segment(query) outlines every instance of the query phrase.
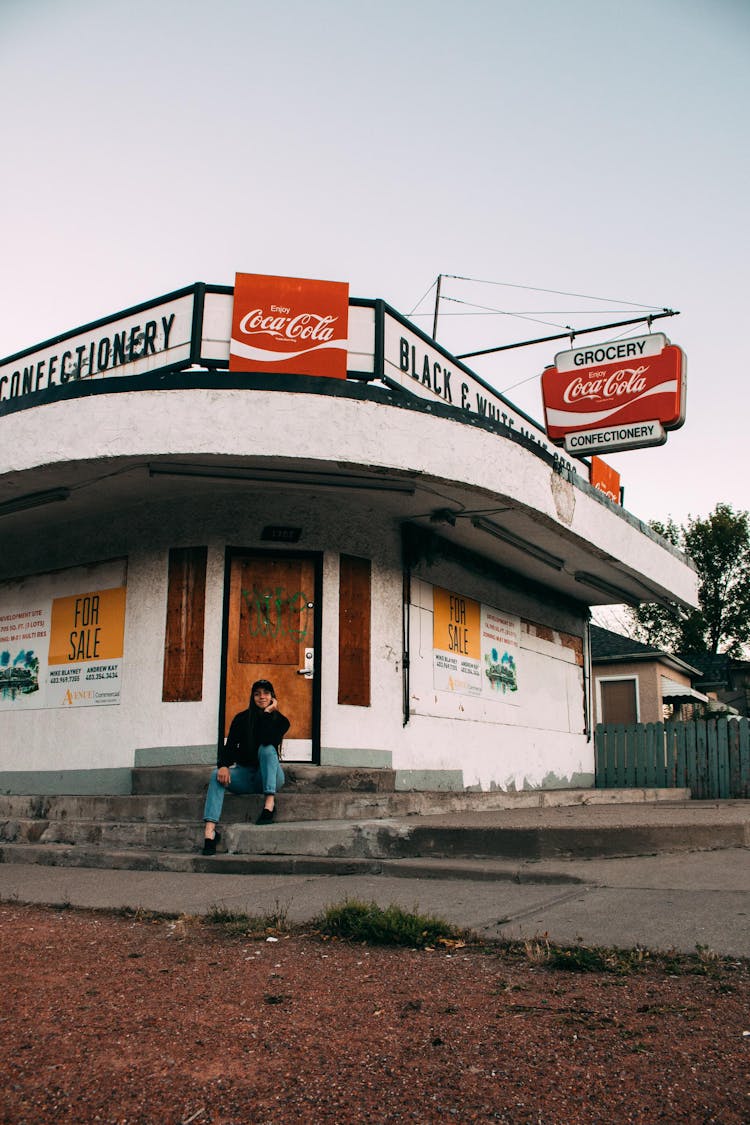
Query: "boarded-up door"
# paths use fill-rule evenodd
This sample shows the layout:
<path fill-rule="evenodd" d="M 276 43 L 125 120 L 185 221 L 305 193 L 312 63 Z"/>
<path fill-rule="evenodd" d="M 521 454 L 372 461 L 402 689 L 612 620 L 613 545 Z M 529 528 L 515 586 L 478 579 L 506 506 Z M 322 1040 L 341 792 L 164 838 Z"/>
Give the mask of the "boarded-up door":
<path fill-rule="evenodd" d="M 268 679 L 274 684 L 280 710 L 290 719 L 291 726 L 284 741 L 283 756 L 286 760 L 309 761 L 317 758 L 318 737 L 315 698 L 316 651 L 315 636 L 316 556 L 235 555 L 230 561 L 226 664 L 224 733 L 225 737 L 234 714 L 247 708 L 252 684 L 257 679 Z"/>

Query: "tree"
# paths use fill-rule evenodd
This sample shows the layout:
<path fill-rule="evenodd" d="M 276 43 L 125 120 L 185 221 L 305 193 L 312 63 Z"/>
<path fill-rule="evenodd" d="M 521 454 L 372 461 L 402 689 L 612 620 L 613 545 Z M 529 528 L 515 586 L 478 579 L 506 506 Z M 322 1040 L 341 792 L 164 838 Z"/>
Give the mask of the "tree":
<path fill-rule="evenodd" d="M 635 637 L 644 642 L 674 653 L 706 651 L 714 655 L 721 650 L 731 656 L 741 656 L 744 644 L 750 642 L 750 523 L 747 511 L 735 512 L 730 504 L 719 503 L 705 519 L 689 517 L 686 525 L 678 526 L 670 517 L 666 524 L 651 520 L 652 529 L 689 555 L 697 568 L 699 580 L 699 608 L 694 610 L 675 605 L 643 605 L 630 611 Z"/>

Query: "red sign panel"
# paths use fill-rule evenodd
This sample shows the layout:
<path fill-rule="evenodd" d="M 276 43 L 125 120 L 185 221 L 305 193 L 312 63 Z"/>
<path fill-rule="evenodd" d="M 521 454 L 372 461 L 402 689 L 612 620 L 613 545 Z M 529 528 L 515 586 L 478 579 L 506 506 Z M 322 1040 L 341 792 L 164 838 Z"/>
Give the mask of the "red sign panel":
<path fill-rule="evenodd" d="M 616 503 L 620 503 L 620 474 L 601 458 L 595 455 L 591 457 L 590 472 L 590 484 Z"/>
<path fill-rule="evenodd" d="M 679 347 L 667 343 L 655 354 L 648 354 L 650 348 L 625 347 L 625 342 L 557 355 L 558 366 L 545 369 L 541 379 L 547 434 L 553 442 L 562 442 L 566 434 L 648 421 L 660 422 L 665 429 L 676 429 L 683 423 L 685 406 L 685 358 Z M 624 357 L 609 362 L 610 353 Z M 606 362 L 597 362 L 599 354 L 605 358 Z M 627 341 L 635 345 L 641 341 Z"/>
<path fill-rule="evenodd" d="M 348 323 L 348 284 L 344 283 L 237 273 L 235 282 L 229 370 L 241 372 L 270 372 L 346 378 Z"/>

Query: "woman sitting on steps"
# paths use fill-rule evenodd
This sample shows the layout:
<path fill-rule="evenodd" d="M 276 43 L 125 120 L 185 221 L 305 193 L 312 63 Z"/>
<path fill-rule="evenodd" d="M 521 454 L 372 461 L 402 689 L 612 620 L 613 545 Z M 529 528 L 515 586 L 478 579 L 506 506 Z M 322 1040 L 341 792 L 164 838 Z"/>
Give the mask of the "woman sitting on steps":
<path fill-rule="evenodd" d="M 225 793 L 245 794 L 262 792 L 265 796 L 264 806 L 257 823 L 263 825 L 272 824 L 275 814 L 275 793 L 283 786 L 285 778 L 279 762 L 283 737 L 291 723 L 279 710 L 273 685 L 269 680 L 258 680 L 252 686 L 249 707 L 234 717 L 225 744 L 219 751 L 218 766 L 212 773 L 207 792 L 204 810 L 205 833 L 203 855 L 214 856 L 220 835 L 216 828 L 221 815 Z"/>

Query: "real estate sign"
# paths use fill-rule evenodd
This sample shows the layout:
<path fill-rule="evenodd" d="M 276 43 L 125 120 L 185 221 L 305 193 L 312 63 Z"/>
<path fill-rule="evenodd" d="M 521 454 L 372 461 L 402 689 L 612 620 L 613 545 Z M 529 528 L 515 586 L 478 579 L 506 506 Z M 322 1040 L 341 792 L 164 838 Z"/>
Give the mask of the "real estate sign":
<path fill-rule="evenodd" d="M 124 563 L 120 561 L 93 568 L 81 568 L 34 577 L 19 583 L 5 583 L 0 586 L 0 710 L 14 710 L 111 705 L 119 703 L 122 677 L 126 593 Z M 108 585 L 114 580 L 123 584 Z"/>
<path fill-rule="evenodd" d="M 433 653 L 434 687 L 439 690 L 518 703 L 518 669 L 520 649 L 520 618 L 440 587 L 433 587 Z"/>

